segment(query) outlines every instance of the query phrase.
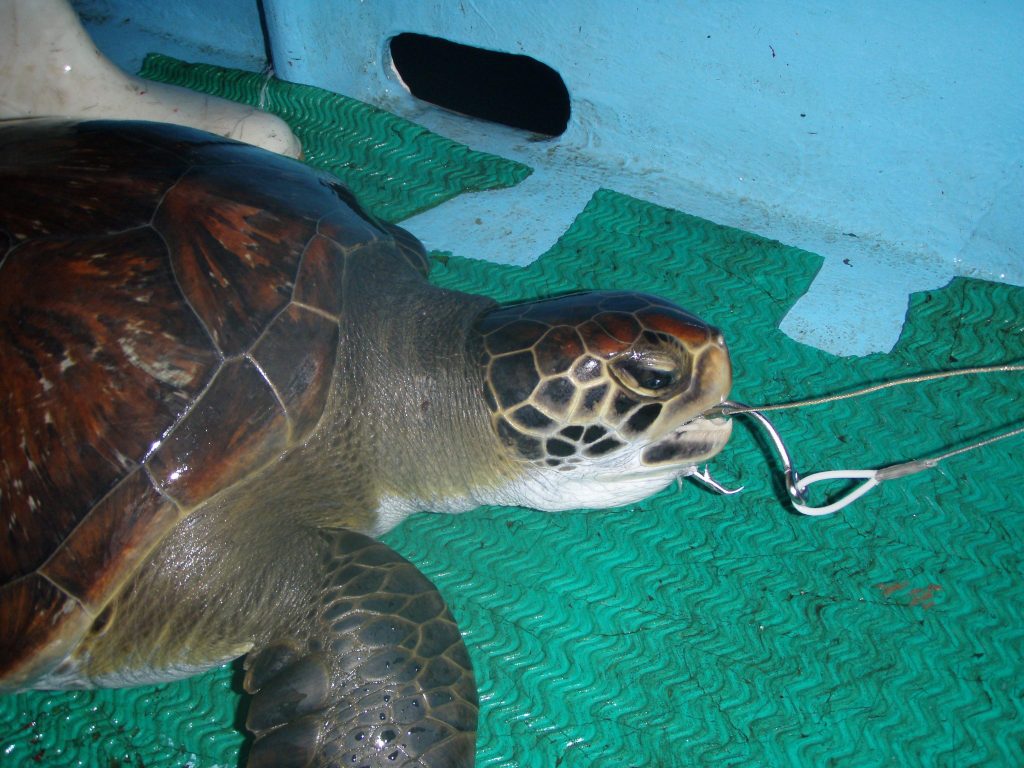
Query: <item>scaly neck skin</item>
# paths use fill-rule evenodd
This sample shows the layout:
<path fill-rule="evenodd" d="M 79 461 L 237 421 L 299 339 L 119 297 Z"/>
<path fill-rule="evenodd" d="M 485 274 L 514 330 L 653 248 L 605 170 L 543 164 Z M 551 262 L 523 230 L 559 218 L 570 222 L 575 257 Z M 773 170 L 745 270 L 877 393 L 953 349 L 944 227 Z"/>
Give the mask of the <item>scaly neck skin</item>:
<path fill-rule="evenodd" d="M 488 298 L 449 291 L 418 282 L 414 287 L 390 276 L 373 287 L 352 282 L 347 304 L 354 317 L 374 317 L 374 322 L 352 322 L 353 333 L 342 348 L 342 361 L 338 371 L 340 391 L 337 429 L 357 430 L 360 448 L 373 458 L 373 465 L 366 468 L 382 506 L 373 534 L 381 533 L 415 510 L 460 511 L 480 504 L 487 489 L 503 484 L 521 469 L 503 449 L 493 429 L 484 399 L 478 342 L 471 328 L 476 316 L 496 304 Z"/>

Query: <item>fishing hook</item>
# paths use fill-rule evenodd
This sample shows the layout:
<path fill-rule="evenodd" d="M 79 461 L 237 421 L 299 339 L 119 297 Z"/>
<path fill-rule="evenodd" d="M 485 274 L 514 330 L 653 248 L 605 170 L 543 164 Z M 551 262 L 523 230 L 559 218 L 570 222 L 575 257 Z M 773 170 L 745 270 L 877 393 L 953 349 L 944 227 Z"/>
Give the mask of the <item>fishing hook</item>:
<path fill-rule="evenodd" d="M 754 418 L 761 423 L 771 438 L 782 462 L 786 487 L 794 509 L 802 514 L 810 516 L 821 516 L 834 513 L 850 504 L 884 481 L 900 478 L 936 467 L 941 461 L 1024 433 L 1024 427 L 1019 427 L 937 456 L 912 460 L 870 470 L 846 469 L 822 471 L 803 477 L 794 469 L 792 460 L 777 429 L 763 414 L 751 407 L 734 401 L 723 401 L 717 409 L 724 415 L 746 415 Z M 860 480 L 864 481 L 832 503 L 819 507 L 812 507 L 807 502 L 807 490 L 810 485 L 825 480 Z M 710 486 L 713 482 L 705 469 L 705 476 L 693 475 Z"/>
<path fill-rule="evenodd" d="M 789 453 L 778 431 L 770 420 L 761 413 L 747 405 L 734 401 L 723 401 L 718 408 L 722 410 L 723 415 L 730 415 L 730 409 L 742 410 L 742 415 L 751 416 L 761 423 L 771 439 L 782 462 L 784 478 L 787 491 L 795 506 L 806 502 L 806 481 L 801 481 L 800 475 L 795 469 Z"/>
<path fill-rule="evenodd" d="M 719 482 L 711 477 L 708 466 L 706 464 L 703 473 L 694 472 L 689 477 L 701 483 L 721 495 L 730 496 L 741 492 L 745 486 L 734 489 L 727 488 Z"/>

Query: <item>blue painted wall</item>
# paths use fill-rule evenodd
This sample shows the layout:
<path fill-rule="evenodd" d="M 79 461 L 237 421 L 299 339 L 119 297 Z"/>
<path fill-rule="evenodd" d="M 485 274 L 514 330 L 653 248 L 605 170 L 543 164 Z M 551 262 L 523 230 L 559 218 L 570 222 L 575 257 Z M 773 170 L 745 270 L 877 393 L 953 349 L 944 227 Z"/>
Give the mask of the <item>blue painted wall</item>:
<path fill-rule="evenodd" d="M 899 334 L 908 292 L 943 284 L 956 273 L 1024 283 L 1024 3 L 1014 0 L 979 2 L 648 2 L 627 6 L 615 0 L 555 4 L 496 0 L 416 3 L 264 0 L 277 75 L 377 103 L 470 145 L 522 160 L 538 171 L 516 190 L 461 198 L 407 223 L 431 246 L 502 261 L 526 264 L 552 244 L 598 186 L 606 186 L 819 252 L 827 259 L 817 283 L 783 323 L 789 334 L 830 351 L 848 354 L 888 349 Z M 412 31 L 491 49 L 528 54 L 559 70 L 573 98 L 573 117 L 565 136 L 548 143 L 425 106 L 408 94 L 390 65 L 387 42 L 394 34 Z M 174 12 L 154 13 L 150 5 L 113 0 L 83 5 L 116 7 L 96 33 L 101 46 L 130 64 L 138 60 L 143 27 L 163 30 L 144 42 L 176 56 L 237 66 L 239 60 L 260 61 L 263 51 L 254 3 L 235 0 L 212 7 L 196 0 L 178 0 Z"/>
<path fill-rule="evenodd" d="M 123 68 L 133 73 L 138 71 L 146 53 L 158 52 L 183 59 L 259 71 L 266 66 L 264 37 L 255 0 L 217 0 L 211 3 L 200 0 L 184 0 L 141 2 L 137 0 L 70 0 L 99 48 Z"/>

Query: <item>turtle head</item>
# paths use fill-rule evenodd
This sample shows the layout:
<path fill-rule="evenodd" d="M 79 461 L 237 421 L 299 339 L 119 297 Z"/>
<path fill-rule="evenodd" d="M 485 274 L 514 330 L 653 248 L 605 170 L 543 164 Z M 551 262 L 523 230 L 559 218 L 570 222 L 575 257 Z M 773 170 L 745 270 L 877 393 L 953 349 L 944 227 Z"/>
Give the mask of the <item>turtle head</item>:
<path fill-rule="evenodd" d="M 697 465 L 721 451 L 731 434 L 731 421 L 704 415 L 727 398 L 731 384 L 731 365 L 724 339 L 717 329 L 663 299 L 633 292 L 588 292 L 492 309 L 477 320 L 476 329 L 483 339 L 486 397 L 495 431 L 505 450 L 526 468 L 496 502 L 550 510 L 616 506 L 642 499 L 678 477 L 693 473 Z"/>

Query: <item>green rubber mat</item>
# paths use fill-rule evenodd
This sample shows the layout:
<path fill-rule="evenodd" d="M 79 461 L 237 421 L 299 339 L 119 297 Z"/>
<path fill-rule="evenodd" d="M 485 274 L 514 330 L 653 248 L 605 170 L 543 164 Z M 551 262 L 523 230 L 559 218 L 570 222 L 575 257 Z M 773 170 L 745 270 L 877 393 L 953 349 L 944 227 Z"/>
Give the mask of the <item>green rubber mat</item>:
<path fill-rule="evenodd" d="M 474 654 L 484 703 L 478 761 L 484 766 L 1003 766 L 1024 764 L 1024 544 L 1024 506 L 1018 484 L 1024 460 L 1024 438 L 952 460 L 941 469 L 888 483 L 835 517 L 812 519 L 787 512 L 774 461 L 740 420 L 733 441 L 711 469 L 728 486 L 747 486 L 740 496 L 720 498 L 687 483 L 627 509 L 552 516 L 525 510 L 487 509 L 453 520 L 428 515 L 412 519 L 387 539 L 444 586 Z M 629 287 L 668 296 L 724 328 L 735 363 L 735 399 L 764 402 L 821 394 L 924 371 L 1024 358 L 1024 289 L 960 278 L 945 288 L 912 296 L 904 335 L 891 354 L 844 360 L 796 343 L 776 329 L 780 319 L 807 287 L 821 260 L 812 254 L 608 191 L 600 191 L 555 248 L 526 270 L 449 258 L 434 272 L 437 283 L 514 300 L 577 287 Z M 935 453 L 1024 417 L 1020 374 L 914 386 L 811 410 L 779 413 L 773 418 L 789 441 L 799 468 L 873 467 Z"/>
<path fill-rule="evenodd" d="M 139 75 L 147 78 L 234 100 L 276 114 L 287 122 L 301 141 L 306 162 L 336 175 L 354 192 L 364 207 L 386 221 L 400 221 L 462 193 L 512 186 L 527 177 L 532 169 L 520 163 L 474 150 L 368 104 L 315 87 L 289 83 L 262 74 L 204 64 L 189 63 L 158 54 L 148 54 Z"/>
<path fill-rule="evenodd" d="M 740 419 L 733 440 L 711 469 L 726 486 L 746 485 L 740 496 L 717 497 L 687 482 L 625 509 L 551 515 L 522 509 L 481 509 L 458 517 L 416 515 L 385 538 L 438 583 L 460 621 L 476 667 L 482 702 L 478 765 L 490 767 L 715 766 L 996 766 L 1024 764 L 1024 543 L 1024 503 L 1016 486 L 1024 460 L 1024 440 L 1009 441 L 943 463 L 940 469 L 887 483 L 837 516 L 812 520 L 787 512 L 773 457 Z M 599 191 L 552 250 L 528 268 L 499 266 L 436 253 L 435 282 L 508 300 L 591 287 L 645 290 L 671 298 L 724 328 L 734 358 L 736 399 L 765 402 L 843 390 L 896 375 L 1024 358 L 1024 289 L 966 279 L 912 297 L 904 336 L 891 354 L 840 359 L 794 342 L 776 329 L 782 316 L 809 285 L 822 260 L 813 254 L 609 191 Z M 244 749 L 236 667 L 226 667 L 192 680 L 136 690 L 24 694 L 0 699 L 0 764 L 15 766 L 236 766 Z M 1024 417 L 1019 374 L 923 384 L 774 417 L 804 472 L 833 467 L 871 467 L 941 451 Z"/>

